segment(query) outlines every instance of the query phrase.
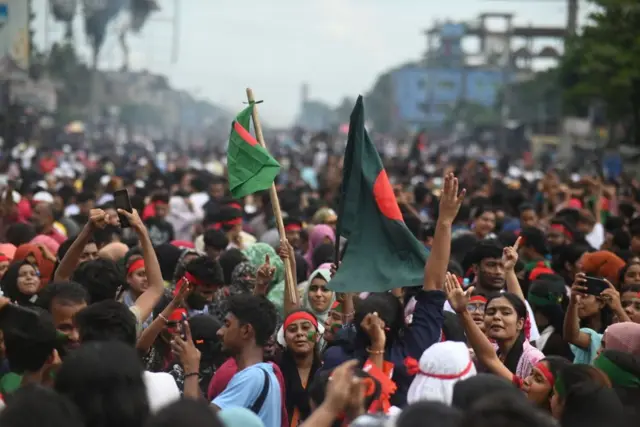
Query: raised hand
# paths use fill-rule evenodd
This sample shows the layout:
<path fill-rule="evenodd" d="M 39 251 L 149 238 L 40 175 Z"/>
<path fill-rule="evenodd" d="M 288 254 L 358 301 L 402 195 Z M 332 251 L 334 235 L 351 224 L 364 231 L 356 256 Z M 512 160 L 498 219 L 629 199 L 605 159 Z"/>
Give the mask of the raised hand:
<path fill-rule="evenodd" d="M 456 313 L 462 313 L 466 310 L 472 293 L 474 289 L 473 285 L 465 291 L 463 291 L 455 275 L 447 272 L 445 280 L 445 285 L 444 287 L 449 303 Z"/>
<path fill-rule="evenodd" d="M 343 413 L 349 404 L 352 398 L 351 394 L 361 381 L 354 375 L 354 370 L 358 363 L 355 359 L 343 363 L 334 370 L 329 379 L 327 386 L 325 399 L 322 405 L 329 411 L 337 416 Z"/>
<path fill-rule="evenodd" d="M 136 209 L 132 209 L 132 213 L 122 209 L 118 209 L 118 214 L 125 216 L 127 218 L 131 228 L 137 233 L 143 232 L 146 229 L 143 222 L 138 213 Z"/>
<path fill-rule="evenodd" d="M 183 339 L 178 335 L 174 336 L 171 342 L 171 347 L 173 354 L 177 356 L 181 363 L 184 370 L 185 374 L 195 373 L 199 372 L 199 368 L 201 356 L 201 352 L 195 347 L 190 329 L 189 323 L 185 320 L 183 323 L 183 327 L 185 338 Z"/>
<path fill-rule="evenodd" d="M 91 209 L 89 215 L 89 224 L 92 229 L 104 229 L 108 225 L 118 225 L 118 218 L 108 214 L 102 209 Z"/>
<path fill-rule="evenodd" d="M 522 238 L 518 237 L 514 245 L 515 246 L 508 246 L 503 249 L 503 253 L 502 258 L 504 265 L 504 270 L 513 270 L 518 260 L 518 250 L 522 240 Z"/>
<path fill-rule="evenodd" d="M 368 335 L 371 341 L 371 349 L 376 351 L 385 349 L 386 337 L 384 330 L 385 326 L 385 322 L 379 317 L 377 312 L 367 314 L 360 324 L 361 329 Z"/>
<path fill-rule="evenodd" d="M 444 184 L 439 204 L 439 212 L 438 221 L 443 221 L 450 224 L 452 223 L 457 215 L 464 198 L 466 191 L 464 188 L 460 193 L 458 180 L 453 173 L 447 173 L 444 178 Z"/>
<path fill-rule="evenodd" d="M 621 303 L 620 294 L 615 288 L 608 280 L 604 279 L 608 286 L 608 288 L 602 291 L 600 295 L 604 301 L 611 309 L 615 313 L 623 312 L 624 311 Z"/>
<path fill-rule="evenodd" d="M 256 294 L 266 294 L 268 288 L 274 277 L 276 268 L 270 264 L 270 258 L 268 254 L 265 257 L 265 261 L 258 269 L 256 273 L 256 283 L 255 290 Z"/>
<path fill-rule="evenodd" d="M 571 302 L 578 303 L 580 299 L 585 293 L 587 289 L 586 284 L 587 281 L 585 273 L 580 272 L 575 275 L 574 281 L 571 287 Z"/>

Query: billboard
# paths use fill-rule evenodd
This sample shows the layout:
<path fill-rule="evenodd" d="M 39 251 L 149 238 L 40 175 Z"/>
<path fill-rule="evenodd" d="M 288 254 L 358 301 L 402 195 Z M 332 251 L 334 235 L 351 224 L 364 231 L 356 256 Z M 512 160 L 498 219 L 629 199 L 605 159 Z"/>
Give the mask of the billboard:
<path fill-rule="evenodd" d="M 0 0 L 0 62 L 6 62 L 8 58 L 13 61 L 18 68 L 25 70 L 29 69 L 29 59 L 30 55 L 29 46 L 29 2 L 26 0 Z"/>

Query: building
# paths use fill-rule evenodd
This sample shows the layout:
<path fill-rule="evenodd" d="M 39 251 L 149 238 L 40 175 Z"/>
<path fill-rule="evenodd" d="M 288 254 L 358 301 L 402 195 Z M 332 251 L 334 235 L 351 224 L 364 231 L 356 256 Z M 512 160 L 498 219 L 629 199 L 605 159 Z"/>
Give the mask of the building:
<path fill-rule="evenodd" d="M 513 16 L 509 14 L 482 14 L 474 21 L 465 23 L 439 22 L 425 32 L 427 39 L 427 49 L 421 62 L 398 69 L 392 75 L 396 120 L 404 125 L 437 127 L 445 122 L 453 109 L 462 102 L 489 108 L 496 106 L 501 88 L 508 83 L 531 77 L 537 59 L 557 59 L 560 55 L 558 48 L 548 45 L 535 50 L 538 39 L 549 39 L 561 43 L 567 32 L 562 28 L 518 27 L 513 25 Z M 474 52 L 464 51 L 466 40 L 476 38 L 479 49 Z M 499 31 L 489 29 L 487 23 L 496 19 L 502 21 L 504 29 Z M 516 42 L 520 42 L 521 47 L 515 48 Z"/>

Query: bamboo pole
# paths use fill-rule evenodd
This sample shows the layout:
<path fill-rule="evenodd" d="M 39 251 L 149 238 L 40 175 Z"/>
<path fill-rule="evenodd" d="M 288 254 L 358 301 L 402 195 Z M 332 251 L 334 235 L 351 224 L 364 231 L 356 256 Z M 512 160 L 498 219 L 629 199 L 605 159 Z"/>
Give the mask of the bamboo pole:
<path fill-rule="evenodd" d="M 270 198 L 277 227 L 280 235 L 280 239 L 283 244 L 287 242 L 279 200 L 275 183 L 272 183 L 270 190 Z M 267 150 L 259 118 L 258 110 L 255 104 L 255 99 L 251 88 L 247 88 L 246 91 L 248 102 L 253 105 L 252 116 L 256 138 L 262 147 Z M 285 274 L 285 292 L 289 292 L 289 296 L 294 303 L 298 306 L 298 294 L 295 283 L 291 260 L 286 261 L 288 262 L 284 262 Z"/>

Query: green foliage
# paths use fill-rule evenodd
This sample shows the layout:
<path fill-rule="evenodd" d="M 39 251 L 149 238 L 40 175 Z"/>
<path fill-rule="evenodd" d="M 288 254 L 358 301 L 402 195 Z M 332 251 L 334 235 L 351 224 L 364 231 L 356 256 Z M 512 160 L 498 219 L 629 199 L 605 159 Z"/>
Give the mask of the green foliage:
<path fill-rule="evenodd" d="M 601 8 L 591 15 L 589 24 L 585 27 L 584 32 L 573 40 L 568 41 L 565 57 L 561 66 L 560 78 L 565 91 L 565 103 L 568 111 L 584 112 L 585 108 L 593 101 L 605 102 L 608 119 L 612 122 L 624 124 L 627 130 L 626 139 L 640 145 L 640 5 L 637 0 L 598 0 L 593 2 Z"/>

